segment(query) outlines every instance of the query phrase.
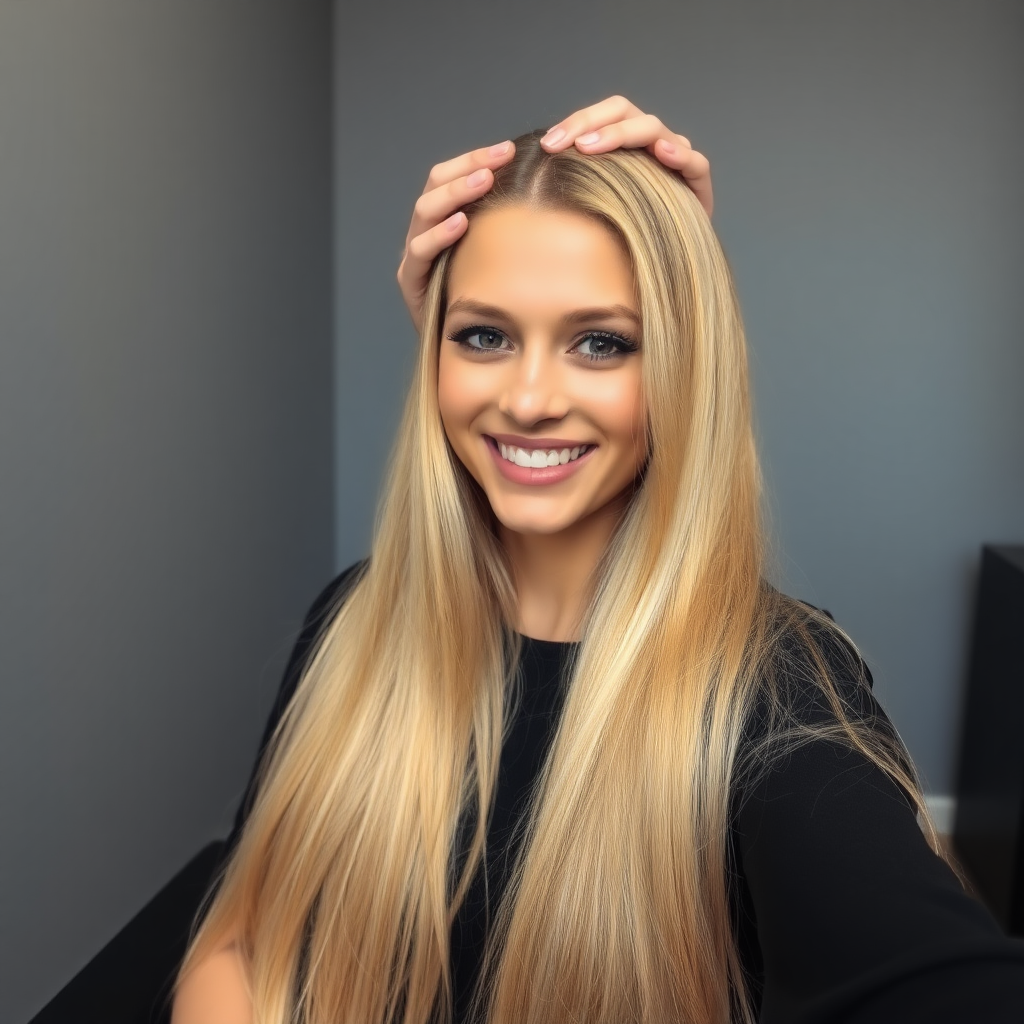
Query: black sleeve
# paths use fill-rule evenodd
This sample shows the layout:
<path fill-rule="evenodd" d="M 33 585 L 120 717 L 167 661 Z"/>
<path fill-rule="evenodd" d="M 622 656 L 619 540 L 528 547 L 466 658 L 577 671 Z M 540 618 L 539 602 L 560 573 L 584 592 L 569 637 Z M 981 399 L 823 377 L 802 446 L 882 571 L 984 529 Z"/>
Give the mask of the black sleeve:
<path fill-rule="evenodd" d="M 752 909 L 763 966 L 760 1020 L 766 1024 L 841 1022 L 845 1024 L 943 1024 L 1024 1022 L 1024 942 L 1006 937 L 988 911 L 964 891 L 950 868 L 929 849 L 905 793 L 866 757 L 823 739 L 789 751 L 765 770 L 742 796 L 735 826 L 740 871 Z M 877 722 L 889 723 L 867 688 L 857 699 L 871 703 Z M 845 687 L 861 685 L 847 679 Z"/>
<path fill-rule="evenodd" d="M 287 663 L 279 689 L 261 739 L 257 757 L 249 778 L 245 793 L 237 811 L 233 828 L 225 845 L 227 851 L 232 850 L 236 844 L 255 797 L 257 776 L 261 761 L 276 727 L 295 692 L 305 670 L 317 648 L 323 632 L 333 619 L 348 593 L 358 580 L 367 564 L 365 560 L 350 566 L 333 579 L 318 595 L 308 611 Z"/>

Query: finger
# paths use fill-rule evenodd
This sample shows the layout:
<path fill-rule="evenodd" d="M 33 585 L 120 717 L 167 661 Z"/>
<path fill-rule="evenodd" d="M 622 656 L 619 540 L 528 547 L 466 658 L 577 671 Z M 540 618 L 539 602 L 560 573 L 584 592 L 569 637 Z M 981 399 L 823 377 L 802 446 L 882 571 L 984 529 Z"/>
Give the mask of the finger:
<path fill-rule="evenodd" d="M 553 126 L 541 141 L 541 145 L 549 152 L 557 152 L 565 149 L 572 145 L 576 138 L 610 124 L 641 115 L 642 111 L 623 96 L 616 95 L 575 112 Z"/>
<path fill-rule="evenodd" d="M 411 272 L 422 270 L 425 276 L 434 259 L 446 248 L 463 235 L 468 225 L 468 219 L 465 213 L 459 211 L 437 225 L 412 238 L 407 246 L 403 262 Z"/>
<path fill-rule="evenodd" d="M 685 147 L 689 147 L 689 140 L 672 132 L 654 115 L 641 113 L 636 116 L 608 124 L 577 137 L 575 141 L 576 147 L 585 153 L 603 153 L 619 148 L 649 148 L 654 156 L 653 144 L 660 139 Z"/>
<path fill-rule="evenodd" d="M 655 156 L 665 165 L 681 173 L 687 184 L 710 217 L 713 211 L 713 196 L 710 163 L 704 155 L 687 146 L 681 146 L 660 138 L 653 147 Z"/>
<path fill-rule="evenodd" d="M 471 173 L 432 190 L 422 194 L 416 202 L 407 237 L 407 242 L 440 224 L 457 210 L 478 198 L 489 190 L 494 180 L 493 172 L 487 168 L 478 168 Z"/>
<path fill-rule="evenodd" d="M 460 210 L 433 227 L 409 240 L 397 272 L 397 281 L 415 325 L 419 330 L 422 302 L 433 261 L 446 248 L 450 246 L 464 234 L 468 226 L 468 218 Z"/>
<path fill-rule="evenodd" d="M 421 196 L 415 205 L 403 255 L 396 275 L 399 286 L 415 326 L 420 329 L 423 299 L 433 261 L 442 251 L 460 238 L 468 226 L 467 217 L 457 208 L 475 200 L 493 185 L 493 171 L 511 160 L 515 153 L 514 143 L 508 141 L 472 151 L 436 165 L 432 168 Z"/>
<path fill-rule="evenodd" d="M 424 188 L 424 193 L 434 190 L 459 178 L 469 176 L 475 169 L 484 168 L 493 170 L 508 162 L 514 154 L 516 148 L 512 142 L 506 141 L 495 145 L 475 150 L 435 165 L 431 170 Z"/>
<path fill-rule="evenodd" d="M 655 115 L 641 114 L 589 133 L 576 139 L 574 144 L 582 152 L 592 154 L 608 152 L 620 148 L 645 148 L 663 164 L 680 173 L 710 217 L 713 209 L 713 199 L 710 168 L 707 158 L 692 149 L 689 139 L 671 132 Z"/>

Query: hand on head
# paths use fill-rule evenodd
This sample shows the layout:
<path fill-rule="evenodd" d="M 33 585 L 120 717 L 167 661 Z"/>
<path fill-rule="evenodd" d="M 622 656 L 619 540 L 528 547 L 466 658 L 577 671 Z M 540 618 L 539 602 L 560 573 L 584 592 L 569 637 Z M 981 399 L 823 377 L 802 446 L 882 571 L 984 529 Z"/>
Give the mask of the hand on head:
<path fill-rule="evenodd" d="M 461 209 L 487 192 L 494 182 L 494 171 L 513 159 L 514 145 L 506 142 L 476 150 L 436 165 L 429 174 L 424 190 L 416 202 L 397 276 L 398 283 L 417 330 L 421 327 L 422 303 L 432 263 L 439 254 L 463 235 L 469 223 Z M 668 130 L 657 117 L 644 113 L 622 96 L 615 96 L 571 114 L 551 128 L 540 144 L 551 154 L 575 145 L 581 153 L 598 154 L 621 148 L 645 148 L 664 165 L 680 173 L 710 217 L 714 206 L 709 161 L 691 148 L 689 140 Z"/>

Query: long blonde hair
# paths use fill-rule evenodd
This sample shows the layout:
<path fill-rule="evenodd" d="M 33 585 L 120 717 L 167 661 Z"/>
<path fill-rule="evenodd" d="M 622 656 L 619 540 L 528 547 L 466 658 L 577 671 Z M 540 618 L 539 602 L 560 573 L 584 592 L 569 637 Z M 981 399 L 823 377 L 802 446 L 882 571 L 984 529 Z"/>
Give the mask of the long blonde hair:
<path fill-rule="evenodd" d="M 707 217 L 682 181 L 643 152 L 545 154 L 532 134 L 517 140 L 517 156 L 468 214 L 508 203 L 574 211 L 598 218 L 622 240 L 631 261 L 642 322 L 643 386 L 648 415 L 648 462 L 598 573 L 555 739 L 536 790 L 517 867 L 501 904 L 475 1007 L 490 1024 L 752 1021 L 753 1009 L 730 920 L 727 868 L 731 793 L 764 744 L 740 764 L 741 739 L 757 700 L 766 700 L 774 735 L 796 743 L 825 734 L 861 751 L 904 788 L 918 808 L 930 846 L 939 849 L 912 764 L 898 738 L 861 721 L 836 683 L 820 641 L 837 635 L 825 620 L 765 586 L 759 506 L 759 471 L 752 431 L 744 334 L 728 266 Z M 454 916 L 481 861 L 518 644 L 511 573 L 484 496 L 447 444 L 437 407 L 437 369 L 450 251 L 438 258 L 428 287 L 419 356 L 385 490 L 368 566 L 324 633 L 264 760 L 259 791 L 238 846 L 183 966 L 184 974 L 234 934 L 246 956 L 256 1021 L 263 1024 L 338 1022 L 422 1024 L 450 1019 L 449 936 Z M 786 721 L 785 662 L 794 652 L 836 717 L 820 727 Z M 455 856 L 465 822 L 471 822 L 468 856 Z"/>

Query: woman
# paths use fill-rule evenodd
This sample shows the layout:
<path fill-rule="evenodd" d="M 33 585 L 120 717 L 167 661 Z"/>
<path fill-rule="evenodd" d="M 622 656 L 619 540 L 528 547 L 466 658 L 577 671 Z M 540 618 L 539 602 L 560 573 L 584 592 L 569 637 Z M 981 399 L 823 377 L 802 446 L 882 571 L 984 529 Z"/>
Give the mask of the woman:
<path fill-rule="evenodd" d="M 271 721 L 268 747 L 229 866 L 182 970 L 174 1021 L 333 1021 L 654 1022 L 1019 1019 L 1024 1010 L 1024 954 L 965 893 L 942 857 L 909 756 L 871 694 L 869 675 L 845 637 L 827 618 L 765 585 L 743 332 L 727 266 L 709 223 L 710 189 L 704 158 L 618 97 L 536 135 L 436 167 L 414 217 L 398 281 L 421 330 L 421 347 L 370 559 L 341 575 L 314 606 Z"/>

